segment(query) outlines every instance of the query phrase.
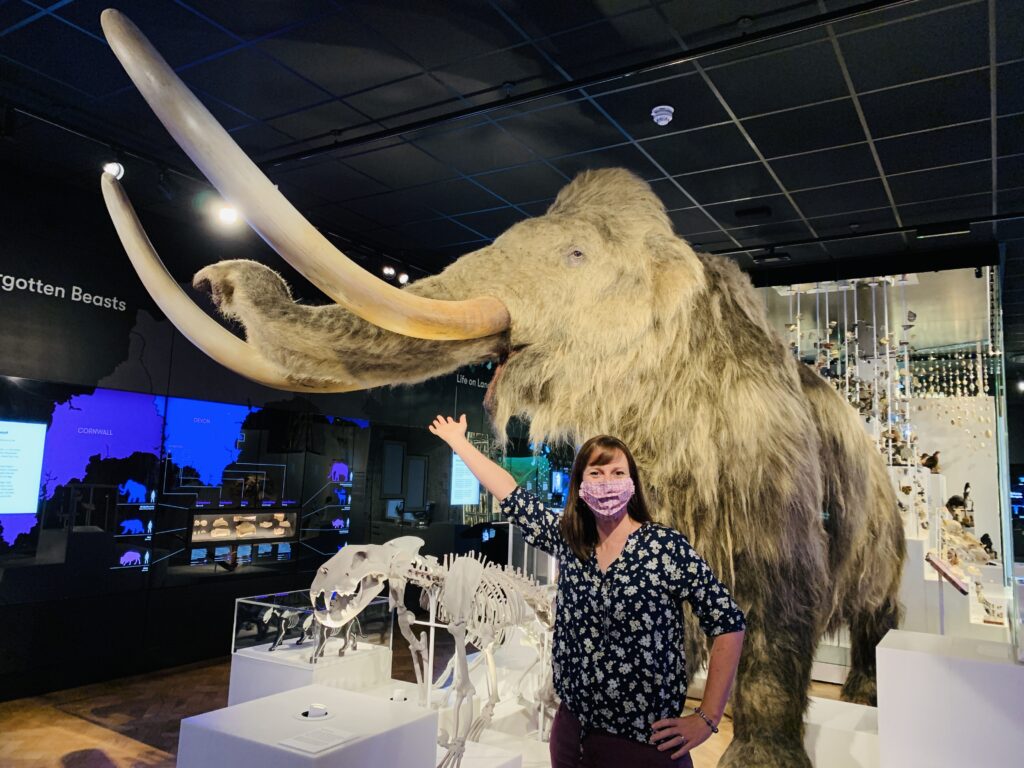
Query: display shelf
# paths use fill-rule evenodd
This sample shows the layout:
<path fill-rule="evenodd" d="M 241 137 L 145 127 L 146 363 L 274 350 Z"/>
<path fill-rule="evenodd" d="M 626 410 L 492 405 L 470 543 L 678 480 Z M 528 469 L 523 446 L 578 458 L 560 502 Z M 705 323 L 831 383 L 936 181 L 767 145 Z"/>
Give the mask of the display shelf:
<path fill-rule="evenodd" d="M 222 511 L 209 512 L 193 512 L 189 532 L 190 546 L 211 545 L 217 546 L 240 542 L 294 540 L 298 532 L 298 510 Z"/>

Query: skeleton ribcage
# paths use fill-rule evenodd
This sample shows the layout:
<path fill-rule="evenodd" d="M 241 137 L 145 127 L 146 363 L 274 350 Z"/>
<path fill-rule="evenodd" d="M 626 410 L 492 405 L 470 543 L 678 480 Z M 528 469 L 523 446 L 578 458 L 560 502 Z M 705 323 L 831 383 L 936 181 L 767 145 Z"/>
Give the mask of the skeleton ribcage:
<path fill-rule="evenodd" d="M 524 598 L 524 591 L 534 587 L 532 582 L 514 571 L 493 563 L 487 563 L 483 569 L 473 595 L 472 606 L 467 619 L 467 640 L 478 648 L 492 641 L 502 645 L 509 630 L 526 623 L 534 618 L 534 612 Z M 438 621 L 447 623 L 452 620 L 445 608 L 443 592 L 450 581 L 446 578 L 441 600 L 438 601 Z M 446 559 L 444 569 L 450 573 L 452 564 L 460 558 Z"/>

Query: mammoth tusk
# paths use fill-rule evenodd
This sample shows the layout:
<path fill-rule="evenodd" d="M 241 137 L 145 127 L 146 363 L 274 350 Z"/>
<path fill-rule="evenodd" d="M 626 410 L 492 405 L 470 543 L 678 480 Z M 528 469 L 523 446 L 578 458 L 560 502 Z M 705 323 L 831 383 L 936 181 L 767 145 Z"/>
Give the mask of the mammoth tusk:
<path fill-rule="evenodd" d="M 103 173 L 101 184 L 104 200 L 119 237 L 135 269 L 147 290 L 172 323 L 194 344 L 214 360 L 245 377 L 271 388 L 305 392 L 339 392 L 363 389 L 366 385 L 353 382 L 316 388 L 291 383 L 252 347 L 216 322 L 198 307 L 172 277 L 154 249 L 122 187 L 111 174 Z"/>
<path fill-rule="evenodd" d="M 282 257 L 341 306 L 380 328 L 416 338 L 443 340 L 457 340 L 479 338 L 499 333 L 510 326 L 508 310 L 498 299 L 486 296 L 460 301 L 444 301 L 418 296 L 389 285 L 352 262 L 321 235 L 286 199 L 229 136 L 129 19 L 114 9 L 104 10 L 100 18 L 106 39 L 129 76 L 169 133 L 223 196 L 241 207 L 254 230 Z"/>

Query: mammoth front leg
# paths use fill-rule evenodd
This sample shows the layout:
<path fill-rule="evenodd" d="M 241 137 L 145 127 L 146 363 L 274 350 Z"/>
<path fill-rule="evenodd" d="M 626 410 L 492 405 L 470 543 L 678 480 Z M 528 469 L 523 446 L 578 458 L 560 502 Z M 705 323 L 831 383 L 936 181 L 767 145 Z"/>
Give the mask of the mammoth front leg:
<path fill-rule="evenodd" d="M 808 583 L 801 579 L 790 583 L 789 591 L 761 588 L 754 599 L 740 602 L 746 608 L 747 627 L 744 647 L 740 660 L 735 691 L 732 700 L 734 739 L 719 762 L 719 768 L 812 768 L 804 746 L 804 716 L 807 705 L 812 662 L 819 631 L 819 608 L 813 602 L 793 596 L 801 591 L 795 586 Z M 751 592 L 737 588 L 738 595 Z"/>

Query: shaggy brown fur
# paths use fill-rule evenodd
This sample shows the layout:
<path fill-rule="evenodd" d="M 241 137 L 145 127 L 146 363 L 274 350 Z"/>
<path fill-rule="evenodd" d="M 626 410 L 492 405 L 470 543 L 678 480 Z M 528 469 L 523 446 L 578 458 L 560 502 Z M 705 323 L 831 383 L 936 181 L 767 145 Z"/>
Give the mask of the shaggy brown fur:
<path fill-rule="evenodd" d="M 860 701 L 873 698 L 874 645 L 897 620 L 896 596 L 903 559 L 903 536 L 895 498 L 880 457 L 844 400 L 812 372 L 797 363 L 768 325 L 764 307 L 747 277 L 728 259 L 698 254 L 674 234 L 663 206 L 647 184 L 622 169 L 585 172 L 565 188 L 545 216 L 519 223 L 486 248 L 460 258 L 439 275 L 416 282 L 406 290 L 437 298 L 497 297 L 508 307 L 513 324 L 506 334 L 464 343 L 420 341 L 378 329 L 338 308 L 294 305 L 280 277 L 253 262 L 227 262 L 202 270 L 196 281 L 209 284 L 225 313 L 242 321 L 250 341 L 297 382 L 322 382 L 354 376 L 368 384 L 415 382 L 520 348 L 493 383 L 492 419 L 500 438 L 510 416 L 528 417 L 533 441 L 582 441 L 597 433 L 615 434 L 633 449 L 653 515 L 685 532 L 746 610 L 749 628 L 733 705 L 736 736 L 720 765 L 748 768 L 810 765 L 801 743 L 812 656 L 823 630 L 846 622 L 852 627 L 854 668 L 846 692 Z M 689 626 L 691 666 L 706 654 L 697 624 Z"/>

